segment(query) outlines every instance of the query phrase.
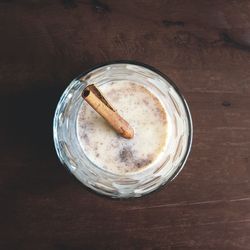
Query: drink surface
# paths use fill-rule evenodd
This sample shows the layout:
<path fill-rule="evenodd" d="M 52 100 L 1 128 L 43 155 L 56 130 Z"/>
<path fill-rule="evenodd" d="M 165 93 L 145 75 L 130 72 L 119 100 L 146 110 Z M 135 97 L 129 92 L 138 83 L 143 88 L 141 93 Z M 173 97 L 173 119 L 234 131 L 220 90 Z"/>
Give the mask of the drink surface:
<path fill-rule="evenodd" d="M 141 85 L 127 81 L 119 81 L 105 84 L 99 87 L 102 92 L 107 99 L 118 112 L 133 128 L 135 133 L 133 139 L 126 139 L 118 135 L 101 116 L 94 111 L 85 101 L 79 111 L 77 121 L 77 137 L 82 148 L 88 158 L 99 167 L 113 173 L 122 175 L 128 173 L 136 172 L 151 166 L 157 163 L 157 159 L 159 159 L 165 150 L 167 138 L 167 117 L 166 112 L 158 98 L 150 91 Z"/>

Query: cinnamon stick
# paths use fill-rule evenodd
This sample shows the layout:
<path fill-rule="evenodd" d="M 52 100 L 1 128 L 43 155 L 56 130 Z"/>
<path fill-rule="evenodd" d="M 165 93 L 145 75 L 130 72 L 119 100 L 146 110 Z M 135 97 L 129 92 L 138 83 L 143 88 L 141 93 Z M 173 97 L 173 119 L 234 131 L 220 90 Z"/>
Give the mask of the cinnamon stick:
<path fill-rule="evenodd" d="M 115 131 L 123 137 L 129 139 L 133 138 L 134 134 L 134 131 L 127 121 L 124 120 L 112 106 L 108 102 L 97 87 L 93 84 L 91 84 L 86 87 L 83 91 L 82 96 L 87 103 L 98 113 L 106 120 Z"/>

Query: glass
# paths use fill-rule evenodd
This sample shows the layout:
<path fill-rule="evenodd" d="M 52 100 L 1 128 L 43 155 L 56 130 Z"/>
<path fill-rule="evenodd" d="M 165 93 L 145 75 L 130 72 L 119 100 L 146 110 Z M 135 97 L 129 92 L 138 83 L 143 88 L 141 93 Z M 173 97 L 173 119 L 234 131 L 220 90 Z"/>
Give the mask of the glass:
<path fill-rule="evenodd" d="M 192 122 L 189 109 L 185 100 L 171 80 L 157 70 L 149 66 L 142 64 L 127 62 L 117 62 L 100 66 L 81 75 L 72 81 L 61 97 L 57 106 L 54 118 L 53 130 L 55 147 L 58 156 L 63 165 L 65 165 L 76 178 L 86 186 L 99 193 L 105 195 L 115 198 L 120 198 L 139 197 L 153 191 L 174 179 L 184 166 L 191 148 L 192 138 Z M 77 116 L 81 105 L 88 105 L 83 100 L 81 96 L 82 91 L 87 84 L 94 83 L 98 86 L 120 80 L 127 80 L 144 85 L 145 87 L 150 86 L 150 90 L 158 97 L 167 112 L 168 124 L 168 137 L 165 157 L 155 166 L 146 168 L 139 172 L 130 173 L 123 175 L 115 174 L 101 168 L 89 160 L 82 149 L 78 140 L 77 133 Z"/>

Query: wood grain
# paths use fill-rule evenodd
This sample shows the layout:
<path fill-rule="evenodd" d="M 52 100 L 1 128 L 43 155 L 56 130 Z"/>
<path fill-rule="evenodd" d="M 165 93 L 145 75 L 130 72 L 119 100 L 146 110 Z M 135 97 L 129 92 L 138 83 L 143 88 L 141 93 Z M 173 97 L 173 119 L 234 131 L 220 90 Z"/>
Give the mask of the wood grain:
<path fill-rule="evenodd" d="M 1 0 L 0 5 L 0 80 L 1 84 L 0 99 L 1 118 L 0 143 L 1 148 L 0 189 L 1 204 L 0 249 L 199 249 L 250 249 L 250 43 L 250 2 L 246 0 L 177 1 L 149 0 L 121 1 L 109 0 L 71 0 L 53 1 L 27 0 L 13 1 Z M 148 196 L 133 200 L 110 200 L 90 192 L 79 183 L 60 165 L 53 147 L 52 134 L 52 121 L 55 107 L 62 92 L 75 76 L 97 64 L 120 59 L 138 60 L 156 67 L 175 81 L 189 103 L 194 123 L 194 139 L 192 151 L 185 168 L 171 184 Z"/>

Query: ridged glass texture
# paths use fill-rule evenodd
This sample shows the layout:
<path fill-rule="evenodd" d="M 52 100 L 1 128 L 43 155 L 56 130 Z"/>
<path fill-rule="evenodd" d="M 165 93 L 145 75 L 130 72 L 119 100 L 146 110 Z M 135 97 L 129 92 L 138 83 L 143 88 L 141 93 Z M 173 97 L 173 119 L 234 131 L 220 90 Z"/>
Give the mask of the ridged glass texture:
<path fill-rule="evenodd" d="M 114 63 L 99 67 L 73 80 L 64 92 L 60 99 L 55 112 L 53 128 L 54 140 L 56 151 L 60 160 L 80 182 L 91 189 L 101 194 L 116 198 L 120 198 L 139 197 L 155 190 L 161 186 L 174 179 L 184 166 L 191 148 L 192 138 L 192 122 L 190 112 L 185 100 L 171 81 L 171 80 L 156 70 L 148 66 L 129 63 Z M 141 84 L 148 88 L 158 97 L 167 111 L 168 117 L 168 138 L 165 156 L 156 166 L 147 168 L 140 172 L 123 175 L 117 175 L 109 172 L 97 166 L 89 160 L 80 146 L 77 136 L 76 123 L 77 115 L 80 107 L 83 103 L 81 93 L 85 86 L 90 83 L 94 83 L 98 86 L 119 80 L 129 80 L 133 82 Z M 80 77 L 83 82 L 79 81 Z"/>

